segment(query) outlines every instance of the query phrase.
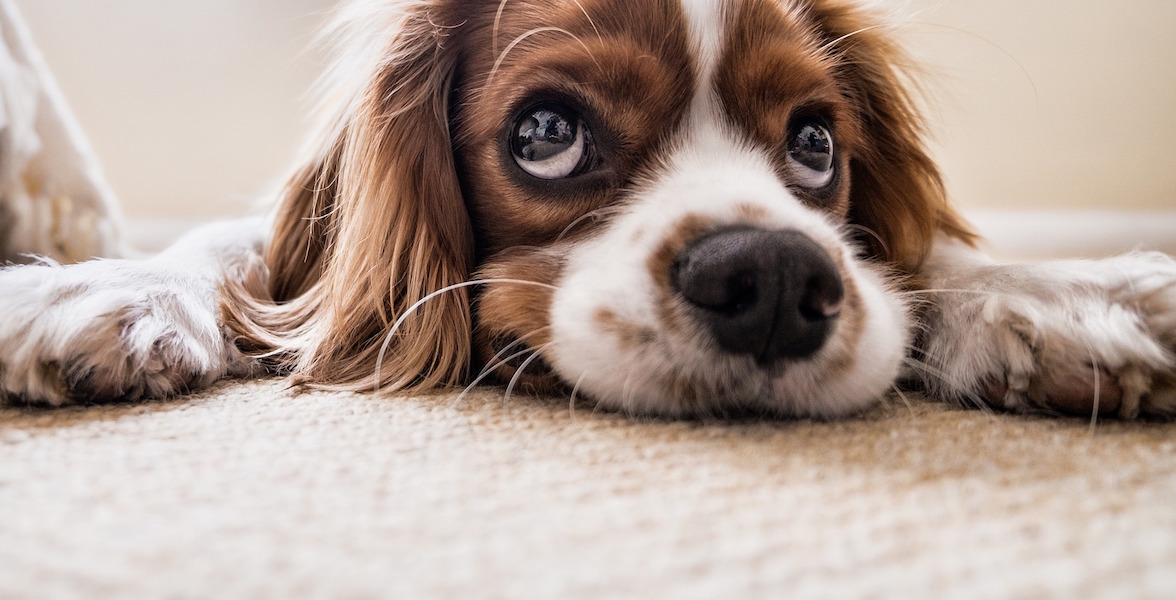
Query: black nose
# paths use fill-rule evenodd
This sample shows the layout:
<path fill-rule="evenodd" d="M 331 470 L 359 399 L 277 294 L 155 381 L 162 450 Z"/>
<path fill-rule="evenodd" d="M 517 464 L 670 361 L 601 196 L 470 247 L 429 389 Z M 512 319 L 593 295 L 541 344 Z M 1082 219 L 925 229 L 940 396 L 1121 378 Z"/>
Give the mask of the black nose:
<path fill-rule="evenodd" d="M 729 353 L 753 355 L 762 365 L 783 359 L 809 358 L 824 345 L 840 313 L 844 299 L 844 287 L 837 267 L 827 252 L 808 236 L 798 231 L 770 231 L 745 227 L 736 227 L 717 231 L 697 240 L 678 255 L 671 271 L 671 281 L 683 298 L 696 308 L 695 316 L 711 333 L 719 345 Z"/>

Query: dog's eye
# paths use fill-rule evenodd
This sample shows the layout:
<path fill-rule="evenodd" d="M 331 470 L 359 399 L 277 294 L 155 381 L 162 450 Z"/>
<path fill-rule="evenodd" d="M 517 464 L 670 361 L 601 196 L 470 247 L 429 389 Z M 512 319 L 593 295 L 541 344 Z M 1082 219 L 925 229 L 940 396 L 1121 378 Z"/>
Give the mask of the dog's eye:
<path fill-rule="evenodd" d="M 796 185 L 811 190 L 820 190 L 831 184 L 835 175 L 835 160 L 833 139 L 828 129 L 816 120 L 803 120 L 792 128 L 793 134 L 788 143 L 788 165 Z"/>
<path fill-rule="evenodd" d="M 523 170 L 537 178 L 551 180 L 567 178 L 580 173 L 589 165 L 592 146 L 591 133 L 580 119 L 569 109 L 551 106 L 542 106 L 527 111 L 515 122 L 511 142 L 514 159 Z"/>

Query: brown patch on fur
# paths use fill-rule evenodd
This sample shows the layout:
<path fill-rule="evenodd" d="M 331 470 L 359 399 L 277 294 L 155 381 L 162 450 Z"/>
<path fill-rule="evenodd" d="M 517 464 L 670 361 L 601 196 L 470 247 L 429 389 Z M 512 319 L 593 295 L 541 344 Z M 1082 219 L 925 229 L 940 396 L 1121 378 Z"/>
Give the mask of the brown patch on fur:
<path fill-rule="evenodd" d="M 875 255 L 909 273 L 917 272 L 929 253 L 938 232 L 972 245 L 978 239 L 958 214 L 949 206 L 941 177 L 923 142 L 925 127 L 916 105 L 905 86 L 903 69 L 909 62 L 905 54 L 865 10 L 851 3 L 837 0 L 813 2 L 809 15 L 821 33 L 830 57 L 835 59 L 843 92 L 856 111 L 863 140 L 851 158 L 852 182 L 850 216 L 851 222 L 875 232 L 882 241 L 867 236 L 862 240 Z"/>
<path fill-rule="evenodd" d="M 727 41 L 716 71 L 716 89 L 731 118 L 749 138 L 772 155 L 779 178 L 787 183 L 793 177 L 787 166 L 791 124 L 797 116 L 819 117 L 826 121 L 834 133 L 837 156 L 840 161 L 841 179 L 834 197 L 818 198 L 797 190 L 798 197 L 842 219 L 847 214 L 849 202 L 846 156 L 857 141 L 858 133 L 851 109 L 838 87 L 837 74 L 830 63 L 814 56 L 812 27 L 798 18 L 797 11 L 786 13 L 779 3 L 769 0 L 747 0 L 727 14 Z"/>
<path fill-rule="evenodd" d="M 836 0 L 809 1 L 792 8 L 770 0 L 747 0 L 729 15 L 730 33 L 718 72 L 717 88 L 733 119 L 757 142 L 775 151 L 779 165 L 786 157 L 787 127 L 794 115 L 817 115 L 830 121 L 840 154 L 842 179 L 836 198 L 827 202 L 826 210 L 878 235 L 879 240 L 865 233 L 860 240 L 873 255 L 909 272 L 918 272 L 938 232 L 973 244 L 975 236 L 947 203 L 941 179 L 923 144 L 923 123 L 906 88 L 901 70 L 908 60 L 870 13 L 852 3 Z"/>
<path fill-rule="evenodd" d="M 562 253 L 556 248 L 521 248 L 498 255 L 479 272 L 477 280 L 512 280 L 536 284 L 502 282 L 488 284 L 477 291 L 475 309 L 479 319 L 473 335 L 475 362 L 493 369 L 496 379 L 510 382 L 529 355 L 528 350 L 538 352 L 541 358 L 545 348 L 552 340 L 550 317 L 555 285 L 563 274 L 564 260 Z M 519 379 L 528 389 L 540 392 L 554 392 L 563 386 L 544 360 L 531 361 Z M 506 360 L 515 354 L 522 360 Z M 496 358 L 500 350 L 505 352 Z"/>
<path fill-rule="evenodd" d="M 864 334 L 867 316 L 878 317 L 882 315 L 867 315 L 855 279 L 846 275 L 846 268 L 839 255 L 830 253 L 841 274 L 844 291 L 844 305 L 829 343 L 829 352 L 825 356 L 824 369 L 830 380 L 846 376 L 857 365 L 856 351 Z"/>
<path fill-rule="evenodd" d="M 40 196 L 43 194 L 44 190 L 41 180 L 28 169 L 21 174 L 21 180 L 25 190 L 28 195 L 35 198 Z"/>
<path fill-rule="evenodd" d="M 637 174 L 653 166 L 685 114 L 694 83 L 691 57 L 678 1 L 658 0 L 636 4 L 622 0 L 582 0 L 575 2 L 513 0 L 496 24 L 494 17 L 500 3 L 493 1 L 491 11 L 470 10 L 462 34 L 496 42 L 469 45 L 454 93 L 455 154 L 462 188 L 472 217 L 482 278 L 512 278 L 556 284 L 563 268 L 562 250 L 598 229 L 598 220 L 584 217 L 596 212 L 603 223 Z M 543 103 L 561 104 L 579 113 L 593 136 L 601 168 L 572 180 L 546 183 L 524 174 L 514 162 L 507 142 L 512 125 L 524 110 Z M 503 344 L 518 340 L 537 350 L 550 341 L 551 290 L 514 284 L 487 284 L 476 303 L 475 358 L 480 364 L 490 359 Z M 563 386 L 544 364 L 531 363 L 520 379 L 530 388 L 551 391 Z M 518 364 L 498 367 L 498 380 L 513 378 Z M 502 52 L 518 40 L 508 55 Z"/>
<path fill-rule="evenodd" d="M 737 217 L 736 223 L 739 224 L 753 225 L 766 222 L 769 218 L 768 212 L 761 206 L 746 204 L 739 204 L 735 206 L 735 213 Z"/>
<path fill-rule="evenodd" d="M 286 185 L 267 258 L 270 280 L 266 290 L 257 280 L 228 284 L 226 291 L 226 322 L 237 334 L 240 346 L 267 360 L 273 370 L 294 373 L 298 379 L 329 387 L 367 388 L 378 368 L 380 386 L 392 389 L 423 388 L 456 383 L 464 378 L 469 362 L 471 320 L 466 290 L 455 290 L 408 310 L 431 293 L 466 280 L 473 268 L 472 234 L 455 173 L 449 138 L 449 85 L 458 64 L 460 47 L 439 24 L 461 23 L 459 3 L 419 1 L 374 6 L 343 35 L 384 44 L 381 59 L 368 67 L 344 57 L 340 69 L 372 68 L 358 90 L 336 90 L 338 106 L 329 116 L 309 158 Z M 391 326 L 404 316 L 403 323 L 393 336 Z"/>
<path fill-rule="evenodd" d="M 695 214 L 689 214 L 678 222 L 663 239 L 657 250 L 652 253 L 646 262 L 647 272 L 659 290 L 668 294 L 672 293 L 670 278 L 672 267 L 677 258 L 690 244 L 715 228 L 716 224 L 711 219 Z"/>
<path fill-rule="evenodd" d="M 582 0 L 578 3 L 513 0 L 502 17 L 497 34 L 501 51 L 514 40 L 523 40 L 503 58 L 487 44 L 478 44 L 470 52 L 455 104 L 456 151 L 464 190 L 477 231 L 480 257 L 514 246 L 550 244 L 572 223 L 588 213 L 614 205 L 636 176 L 652 167 L 683 119 L 694 87 L 693 64 L 678 1 L 660 0 L 636 3 L 624 0 Z M 600 162 L 599 170 L 568 180 L 548 183 L 525 175 L 513 160 L 506 142 L 513 124 L 523 111 L 542 103 L 559 103 L 579 113 L 593 136 Z M 474 19 L 463 30 L 484 40 L 494 24 Z M 501 57 L 499 68 L 487 83 L 487 75 Z M 560 28 L 530 34 L 537 27 Z"/>
<path fill-rule="evenodd" d="M 714 229 L 715 223 L 711 220 L 698 215 L 691 214 L 679 221 L 647 260 L 646 265 L 647 271 L 657 291 L 655 301 L 660 323 L 664 331 L 684 333 L 690 331 L 694 321 L 682 309 L 682 302 L 673 288 L 671 280 L 671 272 L 678 256 L 694 241 Z"/>
<path fill-rule="evenodd" d="M 624 320 L 611 310 L 601 308 L 594 314 L 592 320 L 606 333 L 617 339 L 622 348 L 629 350 L 639 349 L 656 341 L 658 332 L 650 328 L 641 326 Z"/>

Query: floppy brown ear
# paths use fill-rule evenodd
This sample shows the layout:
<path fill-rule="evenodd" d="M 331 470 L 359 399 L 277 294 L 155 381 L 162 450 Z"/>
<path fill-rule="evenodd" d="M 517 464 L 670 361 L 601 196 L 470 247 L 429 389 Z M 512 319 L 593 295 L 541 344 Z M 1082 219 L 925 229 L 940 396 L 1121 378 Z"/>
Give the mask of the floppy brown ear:
<path fill-rule="evenodd" d="M 275 370 L 289 372 L 314 385 L 356 389 L 376 386 L 395 390 L 453 384 L 462 380 L 469 361 L 471 321 L 468 296 L 463 289 L 445 293 L 407 314 L 411 306 L 435 291 L 468 279 L 473 263 L 472 233 L 454 167 L 447 114 L 450 82 L 456 63 L 456 44 L 423 13 L 430 3 L 399 3 L 394 25 L 386 22 L 359 26 L 397 32 L 372 61 L 372 70 L 349 98 L 344 92 L 342 105 L 324 130 L 310 157 L 291 179 L 283 192 L 268 253 L 269 280 L 247 282 L 227 290 L 226 317 L 242 348 L 271 362 Z M 353 58 L 341 61 L 340 69 L 357 69 Z M 404 316 L 403 324 L 391 335 L 392 326 Z"/>
<path fill-rule="evenodd" d="M 964 221 L 948 204 L 942 179 L 923 142 L 924 128 L 919 110 L 905 86 L 902 75 L 908 59 L 876 18 L 850 3 L 832 1 L 816 2 L 812 13 L 839 68 L 850 104 L 857 109 L 864 141 L 851 161 L 850 221 L 875 233 L 861 238 L 873 254 L 910 273 L 916 272 L 930 251 L 935 236 L 940 233 L 973 244 L 976 238 Z"/>

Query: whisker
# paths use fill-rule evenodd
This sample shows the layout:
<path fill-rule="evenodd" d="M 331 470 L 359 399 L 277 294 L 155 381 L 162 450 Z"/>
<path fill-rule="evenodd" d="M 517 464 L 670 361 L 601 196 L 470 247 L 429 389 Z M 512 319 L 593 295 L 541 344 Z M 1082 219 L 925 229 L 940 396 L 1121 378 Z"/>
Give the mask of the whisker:
<path fill-rule="evenodd" d="M 521 365 L 512 378 L 508 386 L 503 400 L 504 406 L 508 404 L 513 394 L 514 389 L 524 372 L 536 359 L 540 358 L 540 352 L 552 344 L 545 344 L 545 345 L 533 350 L 532 355 Z"/>
<path fill-rule="evenodd" d="M 582 383 L 587 376 L 587 372 L 585 372 L 578 379 L 572 391 L 569 402 L 569 410 L 571 418 L 573 422 L 577 421 L 575 413 L 575 406 L 580 388 Z"/>
<path fill-rule="evenodd" d="M 932 27 L 937 27 L 968 36 L 981 42 L 998 51 L 1014 64 L 1020 71 L 1033 90 L 1035 105 L 1035 110 L 1039 112 L 1041 110 L 1040 101 L 1040 93 L 1035 80 L 1030 72 L 1020 60 L 1011 52 L 995 42 L 987 38 L 976 33 L 963 28 L 942 23 L 937 23 L 922 21 L 922 22 L 911 24 Z"/>
<path fill-rule="evenodd" d="M 494 356 L 488 364 L 474 380 L 468 385 L 463 390 L 455 400 L 451 404 L 451 408 L 459 405 L 464 398 L 478 385 L 493 374 L 497 369 L 509 363 L 510 361 L 535 351 L 528 347 L 510 356 L 504 358 L 495 364 L 489 364 L 501 357 L 513 347 L 523 342 L 521 338 L 509 345 Z M 533 332 L 531 335 L 538 332 Z"/>
<path fill-rule="evenodd" d="M 907 408 L 909 413 L 913 417 L 915 413 L 913 405 L 908 398 L 898 386 L 897 384 L 892 384 L 891 387 L 892 391 L 899 397 Z"/>
<path fill-rule="evenodd" d="M 1002 295 L 998 292 L 983 290 L 978 290 L 959 288 L 960 289 L 950 288 L 929 288 L 927 289 L 908 290 L 901 292 L 904 295 L 939 294 L 971 294 L 981 296 L 997 296 Z"/>
<path fill-rule="evenodd" d="M 524 343 L 527 339 L 551 329 L 548 325 L 537 329 L 528 334 L 519 337 L 499 351 L 488 361 L 486 365 L 479 374 L 479 378 L 498 369 L 521 354 L 528 352 L 531 348 L 526 348 L 519 354 L 514 355 L 501 360 L 498 360 L 512 348 Z"/>
<path fill-rule="evenodd" d="M 502 17 L 506 6 L 509 0 L 501 0 L 496 13 L 493 25 L 492 34 L 492 46 L 494 54 L 498 56 L 499 40 L 499 34 Z"/>
<path fill-rule="evenodd" d="M 397 319 L 385 337 L 384 341 L 378 354 L 374 376 L 374 392 L 379 392 L 382 385 L 381 371 L 383 362 L 395 336 L 406 320 L 422 306 L 428 302 L 447 293 L 475 286 L 491 284 L 506 284 L 529 285 L 547 288 L 553 290 L 557 290 L 555 286 L 543 283 L 523 280 L 502 278 L 504 279 L 494 279 L 474 280 L 447 286 L 429 294 L 412 305 Z"/>
<path fill-rule="evenodd" d="M 606 207 L 592 211 L 581 216 L 568 225 L 556 238 L 557 243 L 565 237 L 578 225 L 590 219 L 594 220 L 601 217 L 610 212 L 617 212 L 617 209 L 613 207 Z"/>
<path fill-rule="evenodd" d="M 1096 433 L 1101 395 L 1101 370 L 1093 348 L 1089 342 L 1084 338 L 1079 337 L 1086 348 L 1091 361 L 1094 377 L 1094 391 L 1092 412 L 1088 435 L 1093 438 Z"/>
<path fill-rule="evenodd" d="M 535 28 L 522 34 L 510 43 L 497 58 L 486 80 L 486 88 L 491 84 L 502 64 L 509 55 L 517 46 L 530 37 L 541 33 L 550 32 L 561 33 L 567 35 L 580 44 L 593 60 L 597 67 L 601 66 L 588 47 L 579 37 L 567 30 L 559 27 L 548 26 L 544 27 Z"/>
<path fill-rule="evenodd" d="M 877 241 L 880 247 L 886 254 L 890 253 L 888 246 L 880 234 L 873 229 L 859 224 L 848 224 L 843 227 L 849 230 L 854 230 L 862 232 L 868 235 Z"/>
<path fill-rule="evenodd" d="M 589 14 L 579 0 L 572 0 L 584 15 L 593 29 L 599 41 L 603 44 L 603 39 L 600 32 L 595 23 Z"/>
<path fill-rule="evenodd" d="M 632 407 L 632 398 L 635 394 L 630 387 L 634 373 L 634 369 L 630 368 L 626 376 L 622 389 L 621 400 L 621 409 L 629 418 L 634 418 L 636 414 Z"/>
<path fill-rule="evenodd" d="M 819 49 L 820 53 L 825 54 L 829 52 L 832 48 L 849 39 L 862 34 L 885 27 L 884 25 L 874 25 L 859 29 L 832 40 L 827 43 Z"/>

